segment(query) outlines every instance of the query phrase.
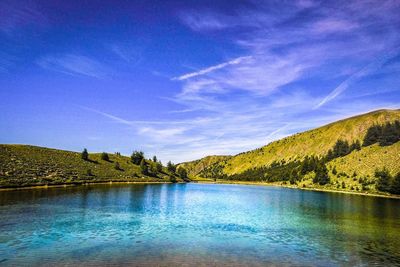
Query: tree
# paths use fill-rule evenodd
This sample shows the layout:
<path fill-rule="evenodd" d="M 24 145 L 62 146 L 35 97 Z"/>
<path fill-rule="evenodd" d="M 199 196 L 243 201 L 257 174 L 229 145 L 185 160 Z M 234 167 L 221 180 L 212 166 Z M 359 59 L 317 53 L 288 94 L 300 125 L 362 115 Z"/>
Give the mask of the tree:
<path fill-rule="evenodd" d="M 353 142 L 350 147 L 350 152 L 356 150 L 360 150 L 361 148 L 361 144 L 359 140 L 358 140 L 354 142 Z"/>
<path fill-rule="evenodd" d="M 157 161 L 156 163 L 152 162 L 150 162 L 150 173 L 155 176 L 157 176 L 158 172 L 159 172 L 157 166 Z"/>
<path fill-rule="evenodd" d="M 114 168 L 117 170 L 122 170 L 120 167 L 120 166 L 119 162 L 115 162 L 115 164 Z"/>
<path fill-rule="evenodd" d="M 140 163 L 140 167 L 141 171 L 142 174 L 147 175 L 149 174 L 149 171 L 148 166 L 144 158 L 143 158 Z"/>
<path fill-rule="evenodd" d="M 93 174 L 91 170 L 92 169 L 87 169 L 86 173 L 88 177 L 89 176 L 93 176 Z"/>
<path fill-rule="evenodd" d="M 290 173 L 290 176 L 289 181 L 291 185 L 296 184 L 296 183 L 300 178 L 297 170 L 296 169 L 292 169 Z"/>
<path fill-rule="evenodd" d="M 176 171 L 176 165 L 174 164 L 170 161 L 167 163 L 167 168 L 170 172 L 175 173 Z"/>
<path fill-rule="evenodd" d="M 144 158 L 144 153 L 141 151 L 134 151 L 131 156 L 131 162 L 134 164 L 139 165 Z"/>
<path fill-rule="evenodd" d="M 157 162 L 157 158 L 154 154 L 153 158 L 153 162 Z"/>
<path fill-rule="evenodd" d="M 339 138 L 335 144 L 333 148 L 333 155 L 335 158 L 344 156 L 350 153 L 350 147 L 348 141 L 340 140 Z"/>
<path fill-rule="evenodd" d="M 87 161 L 89 159 L 89 155 L 88 152 L 86 148 L 85 147 L 82 153 L 81 152 L 81 157 L 82 159 Z"/>
<path fill-rule="evenodd" d="M 101 159 L 105 161 L 109 161 L 109 155 L 105 152 L 104 151 L 101 155 Z"/>
<path fill-rule="evenodd" d="M 184 168 L 185 167 L 179 166 L 177 170 L 177 172 L 178 176 L 184 180 L 188 178 L 187 170 Z"/>
<path fill-rule="evenodd" d="M 393 179 L 393 181 L 391 185 L 390 192 L 394 194 L 400 194 L 400 171 Z"/>
<path fill-rule="evenodd" d="M 163 168 L 161 161 L 158 161 L 156 164 L 157 173 L 158 172 L 162 172 L 162 166 Z"/>
<path fill-rule="evenodd" d="M 382 127 L 382 130 L 381 135 L 379 139 L 379 145 L 382 146 L 388 146 L 393 144 L 399 141 L 400 139 L 400 134 L 399 129 L 396 129 L 396 123 L 387 123 L 386 125 Z"/>
<path fill-rule="evenodd" d="M 320 185 L 324 185 L 329 183 L 330 181 L 328 170 L 325 164 L 321 162 L 322 163 L 319 163 L 315 171 L 315 176 L 313 180 L 314 183 L 319 183 Z"/>
<path fill-rule="evenodd" d="M 375 171 L 375 177 L 377 178 L 377 182 L 376 187 L 378 190 L 386 192 L 389 192 L 391 188 L 391 184 L 392 176 L 391 176 L 389 171 L 385 168 L 384 169 Z"/>
<path fill-rule="evenodd" d="M 378 125 L 373 125 L 368 129 L 363 141 L 363 146 L 368 146 L 373 144 L 379 141 L 379 137 L 380 137 L 382 131 L 382 127 Z"/>

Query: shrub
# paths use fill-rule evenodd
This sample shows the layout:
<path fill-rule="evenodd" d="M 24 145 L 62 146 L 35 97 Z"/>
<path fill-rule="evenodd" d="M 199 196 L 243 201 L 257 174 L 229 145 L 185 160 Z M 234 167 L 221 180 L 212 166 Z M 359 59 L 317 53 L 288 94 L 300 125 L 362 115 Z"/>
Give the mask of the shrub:
<path fill-rule="evenodd" d="M 105 152 L 104 151 L 101 155 L 101 159 L 105 161 L 109 161 L 110 159 L 109 160 L 109 155 Z"/>
<path fill-rule="evenodd" d="M 114 168 L 117 170 L 122 170 L 120 166 L 119 162 L 115 162 L 115 164 Z"/>
<path fill-rule="evenodd" d="M 376 188 L 381 191 L 388 192 L 390 191 L 391 187 L 391 182 L 392 178 L 389 172 L 385 167 L 384 169 L 375 171 L 375 176 L 377 179 L 377 183 Z"/>
<path fill-rule="evenodd" d="M 141 173 L 145 175 L 148 175 L 149 173 L 148 167 L 146 162 L 144 158 L 143 158 L 140 163 L 140 165 Z"/>
<path fill-rule="evenodd" d="M 86 148 L 82 151 L 81 156 L 82 159 L 87 161 L 89 159 L 89 155 L 87 149 Z"/>
<path fill-rule="evenodd" d="M 131 156 L 131 161 L 133 164 L 140 165 L 141 162 L 144 158 L 144 153 L 141 151 L 134 151 Z"/>

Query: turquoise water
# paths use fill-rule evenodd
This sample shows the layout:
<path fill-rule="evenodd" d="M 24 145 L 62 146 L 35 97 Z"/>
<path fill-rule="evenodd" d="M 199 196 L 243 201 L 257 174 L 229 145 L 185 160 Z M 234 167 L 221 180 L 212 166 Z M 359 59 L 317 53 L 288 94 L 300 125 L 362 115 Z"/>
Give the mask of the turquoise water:
<path fill-rule="evenodd" d="M 346 265 L 400 265 L 400 200 L 331 193 L 314 192 L 273 187 L 234 185 L 181 184 L 141 185 L 114 185 L 88 186 L 11 191 L 0 192 L 0 265 L 8 266 L 19 265 L 41 266 L 66 265 L 76 266 L 121 265 L 148 265 L 161 266 L 192 265 L 203 266 L 216 265 L 239 266 L 245 265 L 264 266 L 268 264 L 283 265 L 341 266 Z"/>

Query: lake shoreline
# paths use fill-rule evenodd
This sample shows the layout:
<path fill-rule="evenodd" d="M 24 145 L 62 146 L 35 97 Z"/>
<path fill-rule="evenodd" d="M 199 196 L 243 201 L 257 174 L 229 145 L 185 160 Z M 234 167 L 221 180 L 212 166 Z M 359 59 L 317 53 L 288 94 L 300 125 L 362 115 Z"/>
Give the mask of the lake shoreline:
<path fill-rule="evenodd" d="M 105 182 L 101 181 L 99 182 L 92 182 L 72 183 L 54 184 L 42 185 L 44 184 L 36 185 L 19 186 L 11 187 L 4 187 L 0 188 L 0 192 L 3 191 L 12 191 L 16 190 L 33 189 L 39 189 L 54 188 L 65 187 L 86 186 L 96 185 L 115 184 L 172 184 L 172 182 L 164 181 L 107 181 Z M 175 182 L 178 183 L 184 183 L 182 182 Z"/>
<path fill-rule="evenodd" d="M 274 183 L 257 182 L 245 181 L 229 181 L 219 180 L 216 182 L 212 181 L 201 180 L 197 181 L 193 181 L 197 183 L 212 184 L 231 184 L 246 185 L 267 186 L 280 187 L 292 189 L 297 189 L 310 191 L 323 192 L 334 193 L 349 194 L 365 196 L 378 197 L 396 199 L 400 199 L 400 196 L 393 195 L 387 194 L 382 194 L 363 192 L 355 192 L 339 190 L 328 189 L 318 188 L 314 188 L 306 187 L 306 188 L 280 184 Z"/>
<path fill-rule="evenodd" d="M 378 197 L 396 199 L 400 199 L 400 196 L 393 195 L 387 194 L 380 194 L 364 192 L 355 192 L 339 190 L 327 189 L 319 188 L 299 187 L 274 183 L 257 182 L 247 181 L 230 181 L 218 180 L 217 182 L 204 180 L 194 180 L 188 183 L 215 184 L 229 184 L 246 185 L 267 186 L 280 187 L 292 189 L 297 189 L 310 191 L 323 192 L 334 193 L 349 194 L 365 196 Z M 29 189 L 43 189 L 52 188 L 67 187 L 84 186 L 112 184 L 172 184 L 172 182 L 164 181 L 110 181 L 104 182 L 90 182 L 74 183 L 56 184 L 42 185 L 44 184 L 36 185 L 20 186 L 10 187 L 6 187 L 0 188 L 0 192 L 3 191 L 9 191 Z M 185 182 L 176 182 L 179 183 L 187 183 Z"/>

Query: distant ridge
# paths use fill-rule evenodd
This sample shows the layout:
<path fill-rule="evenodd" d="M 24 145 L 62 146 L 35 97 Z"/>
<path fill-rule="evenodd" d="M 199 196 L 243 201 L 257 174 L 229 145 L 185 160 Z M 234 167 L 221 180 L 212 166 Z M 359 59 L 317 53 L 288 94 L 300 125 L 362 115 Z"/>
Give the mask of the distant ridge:
<path fill-rule="evenodd" d="M 241 153 L 237 155 L 229 157 L 223 157 L 213 156 L 213 161 L 209 161 L 208 157 L 191 162 L 181 164 L 189 170 L 191 175 L 203 176 L 205 173 L 210 176 L 210 170 L 220 174 L 229 175 L 239 174 L 257 168 L 268 166 L 275 162 L 291 162 L 295 160 L 300 160 L 307 156 L 324 156 L 335 144 L 338 139 L 345 140 L 350 143 L 358 140 L 362 143 L 368 129 L 374 125 L 379 125 L 400 120 L 400 109 L 391 110 L 387 109 L 382 109 L 339 120 L 323 126 L 287 137 L 270 143 L 257 149 Z M 395 144 L 390 146 L 382 147 L 375 145 L 364 147 L 359 151 L 355 151 L 344 157 L 338 158 L 328 163 L 328 168 L 332 170 L 335 166 L 335 172 L 341 173 L 345 173 L 350 176 L 356 173 L 358 178 L 363 177 L 373 177 L 375 169 L 386 168 L 393 173 L 400 171 L 400 141 Z M 341 180 L 339 177 L 337 181 Z"/>

